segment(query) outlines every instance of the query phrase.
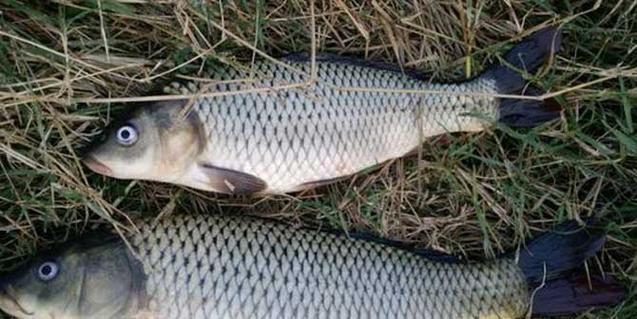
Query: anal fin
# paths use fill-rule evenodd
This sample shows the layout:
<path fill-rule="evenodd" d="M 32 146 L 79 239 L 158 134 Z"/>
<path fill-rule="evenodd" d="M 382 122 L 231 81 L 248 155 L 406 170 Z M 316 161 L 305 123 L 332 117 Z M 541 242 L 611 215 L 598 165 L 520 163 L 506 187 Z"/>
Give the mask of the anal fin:
<path fill-rule="evenodd" d="M 294 191 L 300 191 L 312 189 L 328 185 L 333 184 L 348 178 L 351 175 L 348 175 L 339 177 L 320 180 L 303 183 L 296 187 Z"/>
<path fill-rule="evenodd" d="M 258 177 L 250 174 L 234 170 L 219 167 L 205 163 L 200 163 L 199 167 L 201 170 L 207 177 L 212 188 L 221 193 L 240 195 L 247 195 L 263 191 L 267 188 L 267 183 Z"/>

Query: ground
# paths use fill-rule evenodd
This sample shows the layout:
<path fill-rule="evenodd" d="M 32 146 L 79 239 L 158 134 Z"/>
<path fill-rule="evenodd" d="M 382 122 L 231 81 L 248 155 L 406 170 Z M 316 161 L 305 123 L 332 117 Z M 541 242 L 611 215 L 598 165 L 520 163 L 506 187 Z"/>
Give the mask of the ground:
<path fill-rule="evenodd" d="M 602 254 L 588 265 L 590 270 L 613 274 L 628 286 L 628 301 L 612 309 L 584 314 L 577 318 L 634 318 L 637 314 L 637 186 L 637 137 L 634 124 L 637 77 L 637 2 L 632 1 L 454 0 L 441 2 L 422 0 L 351 1 L 347 0 L 283 1 L 123 1 L 105 0 L 75 1 L 35 1 L 3 0 L 0 5 L 0 257 L 5 270 L 26 258 L 35 250 L 98 225 L 115 224 L 126 227 L 130 217 L 185 212 L 250 214 L 275 218 L 295 226 L 310 225 L 367 232 L 471 258 L 487 258 L 517 248 L 534 235 L 565 220 L 595 216 L 608 229 L 608 241 Z M 117 98 L 141 96 L 158 83 L 172 79 L 199 76 L 202 71 L 219 63 L 249 65 L 254 58 L 278 57 L 291 52 L 327 52 L 387 62 L 432 74 L 432 81 L 457 81 L 476 75 L 498 59 L 513 42 L 547 25 L 561 26 L 564 34 L 563 50 L 531 82 L 545 89 L 564 110 L 562 118 L 533 129 L 512 129 L 499 124 L 482 133 L 451 135 L 426 141 L 417 156 L 396 160 L 327 187 L 287 196 L 233 198 L 160 183 L 115 180 L 94 174 L 81 165 L 77 155 L 127 104 L 118 103 Z"/>

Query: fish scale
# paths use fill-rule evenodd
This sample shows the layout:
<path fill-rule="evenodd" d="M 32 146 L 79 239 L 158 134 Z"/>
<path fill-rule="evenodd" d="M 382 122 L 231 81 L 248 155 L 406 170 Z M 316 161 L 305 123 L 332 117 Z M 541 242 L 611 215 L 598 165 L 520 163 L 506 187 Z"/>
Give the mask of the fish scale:
<path fill-rule="evenodd" d="M 513 260 L 506 259 L 479 264 L 461 264 L 437 262 L 409 252 L 368 241 L 351 240 L 346 237 L 295 229 L 258 220 L 230 218 L 215 216 L 179 216 L 155 223 L 150 221 L 138 224 L 140 232 L 132 236 L 130 241 L 147 274 L 146 284 L 149 312 L 161 318 L 453 318 L 518 318 L 524 314 L 528 306 L 528 294 L 525 278 Z"/>
<path fill-rule="evenodd" d="M 334 62 L 317 61 L 317 79 L 315 84 L 305 88 L 209 97 L 196 100 L 194 107 L 202 123 L 208 142 L 199 160 L 215 166 L 242 172 L 258 177 L 267 183 L 267 192 L 283 192 L 303 188 L 308 182 L 330 180 L 359 171 L 365 168 L 402 155 L 416 148 L 424 138 L 446 132 L 478 130 L 484 124 L 474 117 L 461 115 L 470 112 L 490 117 L 497 117 L 497 104 L 494 97 L 471 96 L 459 99 L 453 95 L 355 91 L 346 88 L 369 89 L 381 87 L 388 89 L 450 92 L 454 94 L 465 92 L 495 93 L 495 81 L 483 79 L 454 85 L 427 84 L 402 73 Z M 267 87 L 305 81 L 306 77 L 274 63 L 262 61 L 254 64 L 252 82 L 226 84 L 226 81 L 249 78 L 251 72 L 232 69 L 226 69 L 210 74 L 211 79 L 217 80 L 220 84 L 181 85 L 175 82 L 166 92 L 193 94 L 202 92 L 228 92 L 234 90 Z M 307 63 L 292 62 L 291 66 L 304 74 L 309 74 L 311 66 Z"/>

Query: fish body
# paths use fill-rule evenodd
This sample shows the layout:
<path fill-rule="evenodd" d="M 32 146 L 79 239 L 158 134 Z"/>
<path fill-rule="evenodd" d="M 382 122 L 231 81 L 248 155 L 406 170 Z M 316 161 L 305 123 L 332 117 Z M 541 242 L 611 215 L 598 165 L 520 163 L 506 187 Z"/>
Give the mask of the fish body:
<path fill-rule="evenodd" d="M 591 256 L 601 247 L 604 235 L 585 235 L 570 228 L 570 235 L 546 235 L 539 238 L 540 245 L 529 244 L 530 254 L 521 253 L 518 263 L 512 258 L 473 263 L 442 261 L 398 247 L 319 231 L 290 228 L 280 224 L 259 220 L 220 216 L 190 216 L 174 215 L 159 221 L 145 220 L 136 222 L 139 231 L 125 235 L 131 251 L 121 238 L 112 238 L 102 241 L 83 241 L 77 245 L 68 245 L 61 253 L 45 255 L 0 281 L 0 308 L 19 318 L 274 318 L 523 318 L 528 313 L 550 313 L 551 307 L 564 311 L 580 311 L 593 307 L 617 302 L 623 295 L 621 288 L 607 284 L 603 303 L 597 294 L 578 294 L 578 289 L 589 284 L 585 279 L 581 284 L 558 276 L 566 285 L 551 286 L 555 272 L 570 268 Z M 531 294 L 544 279 L 544 287 L 535 292 L 536 300 L 566 292 L 573 299 L 531 308 Z"/>
<path fill-rule="evenodd" d="M 217 168 L 240 172 L 262 181 L 254 191 L 273 193 L 296 191 L 352 174 L 390 159 L 399 157 L 417 148 L 423 138 L 449 132 L 482 130 L 486 122 L 467 113 L 481 114 L 489 118 L 495 118 L 497 114 L 496 98 L 484 96 L 459 96 L 425 95 L 414 93 L 390 93 L 375 91 L 373 87 L 383 87 L 391 90 L 496 93 L 494 80 L 483 80 L 451 85 L 428 84 L 400 73 L 335 62 L 318 61 L 317 66 L 317 82 L 306 88 L 275 90 L 270 92 L 250 93 L 198 99 L 194 103 L 194 112 L 202 128 L 204 146 L 186 175 L 178 182 L 202 189 L 225 192 L 225 188 L 211 183 L 209 170 Z M 275 87 L 291 83 L 299 83 L 310 80 L 271 62 L 262 61 L 254 65 L 257 81 L 246 85 L 238 83 L 212 85 L 214 92 L 229 92 L 264 87 Z M 227 73 L 218 74 L 220 83 L 239 78 L 248 78 L 248 73 L 229 69 Z M 194 94 L 206 90 L 200 86 L 183 86 L 176 83 L 174 87 L 180 94 Z M 306 74 L 310 74 L 310 63 L 294 62 L 290 66 Z M 364 90 L 350 92 L 346 87 Z M 226 178 L 231 184 L 233 178 Z"/>
<path fill-rule="evenodd" d="M 315 64 L 315 78 L 310 60 L 296 57 L 279 62 L 257 61 L 249 71 L 222 67 L 212 71 L 207 82 L 171 83 L 164 93 L 190 95 L 213 93 L 217 95 L 185 100 L 160 102 L 145 106 L 109 134 L 106 141 L 88 153 L 84 160 L 93 171 L 119 178 L 134 178 L 167 182 L 216 192 L 240 194 L 261 193 L 282 193 L 298 191 L 329 183 L 385 161 L 403 156 L 418 148 L 425 138 L 446 133 L 479 131 L 498 120 L 517 125 L 533 125 L 555 117 L 559 112 L 544 110 L 538 101 L 526 99 L 501 99 L 498 94 L 521 94 L 527 84 L 518 71 L 505 66 L 495 66 L 474 79 L 454 84 L 431 83 L 412 75 L 363 62 L 331 56 L 319 56 Z M 534 71 L 559 45 L 559 32 L 552 28 L 533 35 L 512 49 L 506 57 L 508 63 L 523 70 Z"/>
<path fill-rule="evenodd" d="M 324 233 L 291 230 L 283 225 L 246 220 L 185 217 L 156 225 L 142 225 L 141 234 L 134 237 L 131 244 L 138 249 L 148 277 L 146 283 L 147 293 L 151 296 L 148 311 L 162 318 L 428 318 L 517 318 L 525 313 L 529 300 L 525 277 L 513 260 L 503 260 L 476 265 L 435 262 L 404 250 L 395 249 L 365 241 L 353 240 Z"/>

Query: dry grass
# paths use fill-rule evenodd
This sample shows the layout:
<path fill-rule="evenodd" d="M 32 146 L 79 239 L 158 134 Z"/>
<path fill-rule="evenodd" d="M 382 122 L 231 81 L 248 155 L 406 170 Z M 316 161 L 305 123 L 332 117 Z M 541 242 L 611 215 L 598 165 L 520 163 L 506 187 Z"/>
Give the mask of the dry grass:
<path fill-rule="evenodd" d="M 584 318 L 634 318 L 637 314 L 636 288 L 637 262 L 637 138 L 633 121 L 637 79 L 637 1 L 484 1 L 480 0 L 458 1 L 351 1 L 347 0 L 182 2 L 174 1 L 115 1 L 111 0 L 34 2 L 7 0 L 0 2 L 0 258 L 7 268 L 31 253 L 35 248 L 101 223 L 128 226 L 127 218 L 142 214 L 225 211 L 274 217 L 296 225 L 311 224 L 337 228 L 360 229 L 457 254 L 489 256 L 513 249 L 537 231 L 548 229 L 562 220 L 596 215 L 608 225 L 609 241 L 599 260 L 605 271 L 615 274 L 629 286 L 631 300 L 617 308 L 580 316 Z M 142 95 L 152 86 L 175 77 L 193 77 L 216 64 L 248 65 L 256 58 L 274 58 L 290 52 L 317 50 L 397 63 L 431 73 L 434 81 L 459 80 L 479 73 L 514 41 L 546 25 L 563 25 L 565 36 L 563 53 L 535 81 L 547 89 L 566 110 L 564 118 L 534 130 L 514 130 L 499 126 L 480 134 L 450 136 L 425 142 L 419 156 L 392 162 L 333 186 L 291 196 L 237 199 L 164 184 L 108 179 L 88 172 L 79 162 L 76 154 L 125 106 L 117 102 Z"/>

